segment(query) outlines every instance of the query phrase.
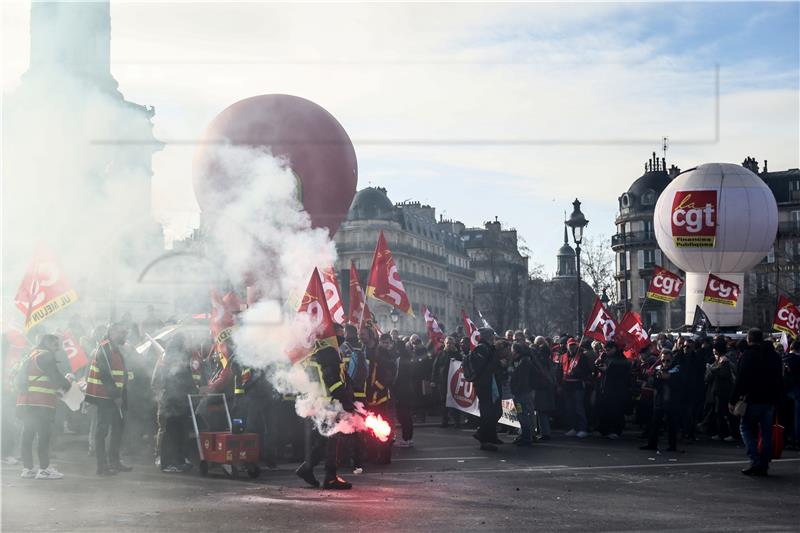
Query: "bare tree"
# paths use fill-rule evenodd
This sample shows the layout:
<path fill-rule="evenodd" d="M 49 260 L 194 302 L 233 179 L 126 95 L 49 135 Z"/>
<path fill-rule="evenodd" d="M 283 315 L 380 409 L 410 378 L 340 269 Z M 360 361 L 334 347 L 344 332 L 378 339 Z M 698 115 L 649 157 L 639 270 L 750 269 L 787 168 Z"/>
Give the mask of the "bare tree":
<path fill-rule="evenodd" d="M 585 238 L 581 247 L 581 269 L 582 278 L 589 284 L 596 294 L 601 295 L 605 288 L 612 303 L 618 301 L 617 286 L 615 282 L 615 266 L 614 255 L 610 245 L 610 239 L 603 235 Z"/>

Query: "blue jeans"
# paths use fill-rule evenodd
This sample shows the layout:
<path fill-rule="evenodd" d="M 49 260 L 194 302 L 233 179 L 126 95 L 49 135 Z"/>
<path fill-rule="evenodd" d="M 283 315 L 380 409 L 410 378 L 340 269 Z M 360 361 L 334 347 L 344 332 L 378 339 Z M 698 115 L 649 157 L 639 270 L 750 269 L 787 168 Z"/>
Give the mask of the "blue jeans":
<path fill-rule="evenodd" d="M 772 429 L 774 413 L 774 406 L 766 404 L 748 404 L 746 411 L 740 422 L 740 429 L 745 446 L 747 454 L 753 467 L 767 469 L 771 458 L 772 444 Z M 759 430 L 761 437 L 761 450 L 758 449 Z"/>
<path fill-rule="evenodd" d="M 565 384 L 563 389 L 565 406 L 565 411 L 567 426 L 576 431 L 587 431 L 588 424 L 585 409 L 585 390 L 582 383 L 576 384 Z"/>
<path fill-rule="evenodd" d="M 514 401 L 518 420 L 521 427 L 520 442 L 532 443 L 533 439 L 533 393 L 529 393 L 513 397 Z"/>

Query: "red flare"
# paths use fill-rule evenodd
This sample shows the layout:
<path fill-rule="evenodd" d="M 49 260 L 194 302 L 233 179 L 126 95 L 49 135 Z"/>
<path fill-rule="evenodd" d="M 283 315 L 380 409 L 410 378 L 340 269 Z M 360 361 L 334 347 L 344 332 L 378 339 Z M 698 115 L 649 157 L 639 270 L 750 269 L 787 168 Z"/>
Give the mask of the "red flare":
<path fill-rule="evenodd" d="M 380 416 L 373 413 L 368 413 L 364 420 L 366 428 L 381 442 L 386 442 L 391 434 L 391 428 L 387 421 Z"/>

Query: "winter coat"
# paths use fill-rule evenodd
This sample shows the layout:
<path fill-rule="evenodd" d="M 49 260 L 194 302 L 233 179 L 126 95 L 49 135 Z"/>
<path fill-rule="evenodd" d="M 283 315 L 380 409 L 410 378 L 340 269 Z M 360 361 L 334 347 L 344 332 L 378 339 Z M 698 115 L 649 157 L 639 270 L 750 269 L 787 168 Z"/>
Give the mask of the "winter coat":
<path fill-rule="evenodd" d="M 531 376 L 533 369 L 533 365 L 530 353 L 524 353 L 514 359 L 509 367 L 511 393 L 515 397 L 521 397 L 530 394 L 533 390 Z"/>
<path fill-rule="evenodd" d="M 778 405 L 783 398 L 782 360 L 770 343 L 759 343 L 761 344 L 748 346 L 739 361 L 736 373 L 737 379 L 729 403 L 735 403 L 742 398 L 750 404 L 759 404 Z"/>

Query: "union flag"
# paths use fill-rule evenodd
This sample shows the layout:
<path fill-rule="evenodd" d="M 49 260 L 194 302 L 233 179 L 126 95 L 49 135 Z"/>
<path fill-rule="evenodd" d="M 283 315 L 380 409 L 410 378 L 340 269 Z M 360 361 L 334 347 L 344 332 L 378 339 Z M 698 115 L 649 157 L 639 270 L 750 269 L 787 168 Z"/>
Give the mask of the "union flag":
<path fill-rule="evenodd" d="M 374 255 L 367 288 L 367 295 L 382 301 L 413 317 L 414 316 L 408 296 L 400 279 L 398 271 L 382 231 L 379 236 Z"/>
<path fill-rule="evenodd" d="M 315 268 L 312 275 L 297 312 L 299 317 L 307 317 L 310 327 L 294 346 L 289 349 L 288 356 L 291 363 L 295 364 L 313 355 L 323 348 L 332 347 L 338 350 L 338 343 L 333 321 L 327 304 L 319 270 Z"/>

